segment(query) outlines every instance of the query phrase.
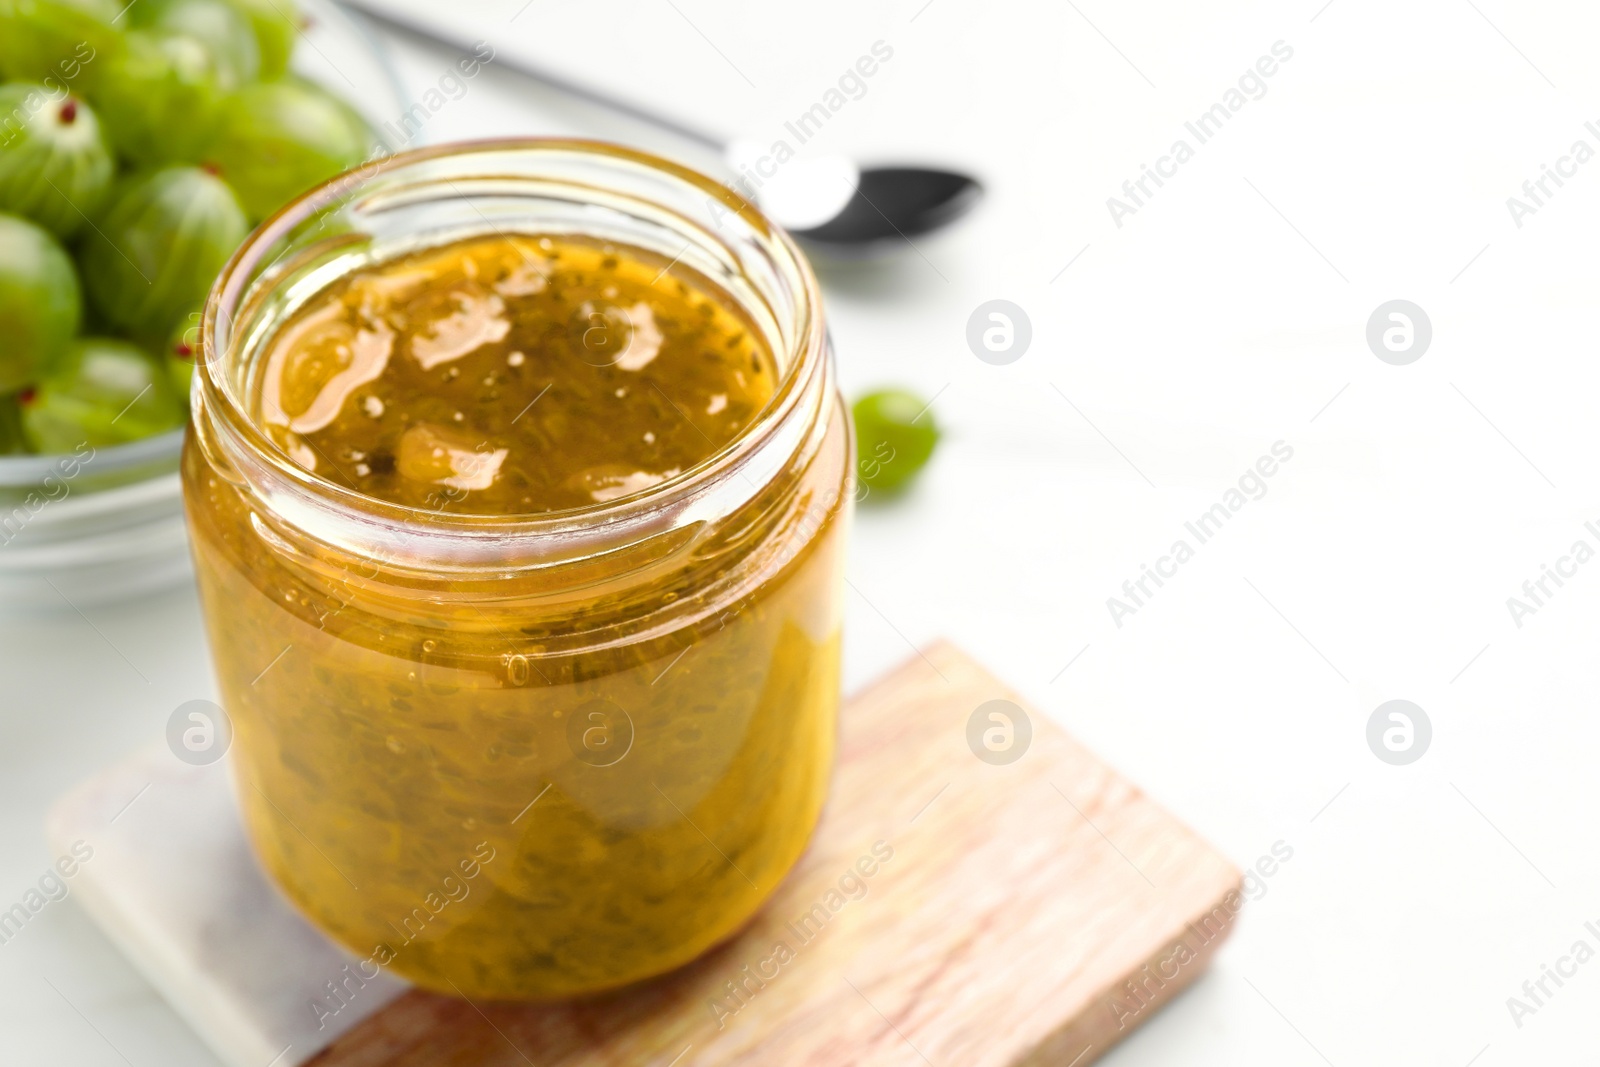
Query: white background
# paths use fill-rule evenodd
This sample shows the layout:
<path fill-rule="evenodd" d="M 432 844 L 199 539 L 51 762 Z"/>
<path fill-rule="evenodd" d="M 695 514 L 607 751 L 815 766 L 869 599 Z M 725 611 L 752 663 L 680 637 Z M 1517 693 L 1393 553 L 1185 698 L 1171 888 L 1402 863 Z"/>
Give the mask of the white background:
<path fill-rule="evenodd" d="M 1593 1063 L 1600 960 L 1587 964 L 1518 1029 L 1505 1001 L 1571 947 L 1600 916 L 1595 649 L 1600 560 L 1584 568 L 1518 629 L 1505 601 L 1568 549 L 1600 514 L 1594 474 L 1600 160 L 1588 164 L 1518 229 L 1505 201 L 1566 151 L 1600 113 L 1599 14 L 1580 5 L 1479 0 L 1022 4 L 952 0 L 749 5 L 726 0 L 564 1 L 518 0 L 441 13 L 457 30 L 731 132 L 772 138 L 880 38 L 895 55 L 811 146 L 872 160 L 945 162 L 981 173 L 991 196 L 966 226 L 874 268 L 827 271 L 828 309 L 847 391 L 903 382 L 932 397 L 945 442 L 911 496 L 857 516 L 846 648 L 852 689 L 940 635 L 953 638 L 1245 866 L 1281 842 L 1293 849 L 1204 981 L 1107 1058 L 1107 1064 L 1425 1065 Z M 174 706 L 215 693 L 192 591 L 130 606 L 0 627 L 0 902 L 19 897 L 50 861 L 38 827 L 50 802 L 78 779 L 159 736 Z M 73 904 L 54 905 L 0 954 L 0 1062 L 187 1066 L 214 1061 Z M 638 139 L 640 134 L 490 69 L 431 123 L 426 139 L 562 131 Z M 1281 439 L 1295 456 L 1145 607 L 1116 627 L 1105 603 Z M 1294 58 L 1135 215 L 1115 226 L 1105 203 L 1281 39 Z M 1033 346 L 1009 367 L 981 363 L 964 342 L 968 314 L 992 297 L 1013 300 L 1032 317 Z M 1395 297 L 1417 302 L 1433 321 L 1433 346 L 1409 367 L 1380 363 L 1363 340 L 1372 310 Z M 1380 702 L 1415 700 L 1433 721 L 1432 748 L 1412 766 L 1387 766 L 1366 747 L 1366 721 Z M 398 54 L 415 92 L 435 81 L 453 55 L 403 45 Z M 40 978 L 71 994 L 78 1016 Z"/>

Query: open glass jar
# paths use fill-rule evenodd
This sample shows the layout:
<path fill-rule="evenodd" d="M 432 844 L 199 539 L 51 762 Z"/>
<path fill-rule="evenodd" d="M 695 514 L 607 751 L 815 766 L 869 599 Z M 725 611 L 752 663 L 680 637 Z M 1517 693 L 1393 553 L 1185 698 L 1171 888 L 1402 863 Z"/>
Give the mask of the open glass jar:
<path fill-rule="evenodd" d="M 580 141 L 518 141 L 448 146 L 384 159 L 312 193 L 260 228 L 231 263 L 205 310 L 203 356 L 182 470 L 195 560 L 224 703 L 233 725 L 233 765 L 247 828 L 268 873 L 308 917 L 362 958 L 363 974 L 383 966 L 425 987 L 474 997 L 549 998 L 593 992 L 657 975 L 688 961 L 738 930 L 798 859 L 820 814 L 832 765 L 838 697 L 843 532 L 849 512 L 850 434 L 834 378 L 816 281 L 794 245 L 746 202 L 711 180 L 640 152 Z M 264 355 L 298 310 L 354 272 L 482 235 L 552 236 L 640 250 L 711 285 L 763 339 L 776 364 L 775 392 L 750 424 L 709 458 L 656 485 L 587 506 L 530 515 L 402 506 L 351 490 L 294 461 L 257 419 Z"/>

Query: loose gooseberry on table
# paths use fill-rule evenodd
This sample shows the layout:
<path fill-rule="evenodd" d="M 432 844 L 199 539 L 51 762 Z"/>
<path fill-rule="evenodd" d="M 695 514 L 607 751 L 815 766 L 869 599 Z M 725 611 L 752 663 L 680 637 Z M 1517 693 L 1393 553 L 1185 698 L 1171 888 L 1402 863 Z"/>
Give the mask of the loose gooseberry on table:
<path fill-rule="evenodd" d="M 907 389 L 887 388 L 868 393 L 855 402 L 852 411 L 857 440 L 857 479 L 868 491 L 877 490 L 892 494 L 905 488 L 920 472 L 931 457 L 940 437 L 928 403 Z"/>

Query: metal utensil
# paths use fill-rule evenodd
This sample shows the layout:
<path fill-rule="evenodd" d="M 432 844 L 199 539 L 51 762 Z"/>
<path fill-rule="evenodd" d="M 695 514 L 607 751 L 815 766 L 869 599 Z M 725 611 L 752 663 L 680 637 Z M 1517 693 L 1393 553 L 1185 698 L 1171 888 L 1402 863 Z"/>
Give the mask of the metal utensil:
<path fill-rule="evenodd" d="M 974 177 L 952 171 L 915 165 L 861 167 L 841 156 L 795 160 L 761 181 L 753 196 L 765 213 L 804 242 L 837 255 L 855 258 L 879 253 L 913 237 L 935 231 L 967 213 L 982 196 L 982 186 Z M 750 142 L 729 142 L 675 118 L 608 95 L 512 59 L 497 59 L 495 64 L 561 92 L 657 128 L 715 152 L 735 174 L 747 173 L 757 150 Z M 347 5 L 376 22 L 416 38 L 461 51 L 472 51 L 472 45 L 385 9 L 379 0 L 342 0 Z"/>

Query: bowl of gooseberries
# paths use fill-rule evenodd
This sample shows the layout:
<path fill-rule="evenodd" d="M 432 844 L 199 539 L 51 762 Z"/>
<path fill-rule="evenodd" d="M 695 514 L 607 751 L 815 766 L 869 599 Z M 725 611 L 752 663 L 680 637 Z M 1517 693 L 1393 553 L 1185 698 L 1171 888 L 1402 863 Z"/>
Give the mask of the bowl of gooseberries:
<path fill-rule="evenodd" d="M 0 609 L 110 601 L 182 580 L 188 566 L 177 474 L 202 308 L 216 277 L 252 228 L 300 195 L 382 150 L 375 124 L 402 111 L 401 94 L 388 60 L 365 27 L 330 0 L 0 0 Z"/>

